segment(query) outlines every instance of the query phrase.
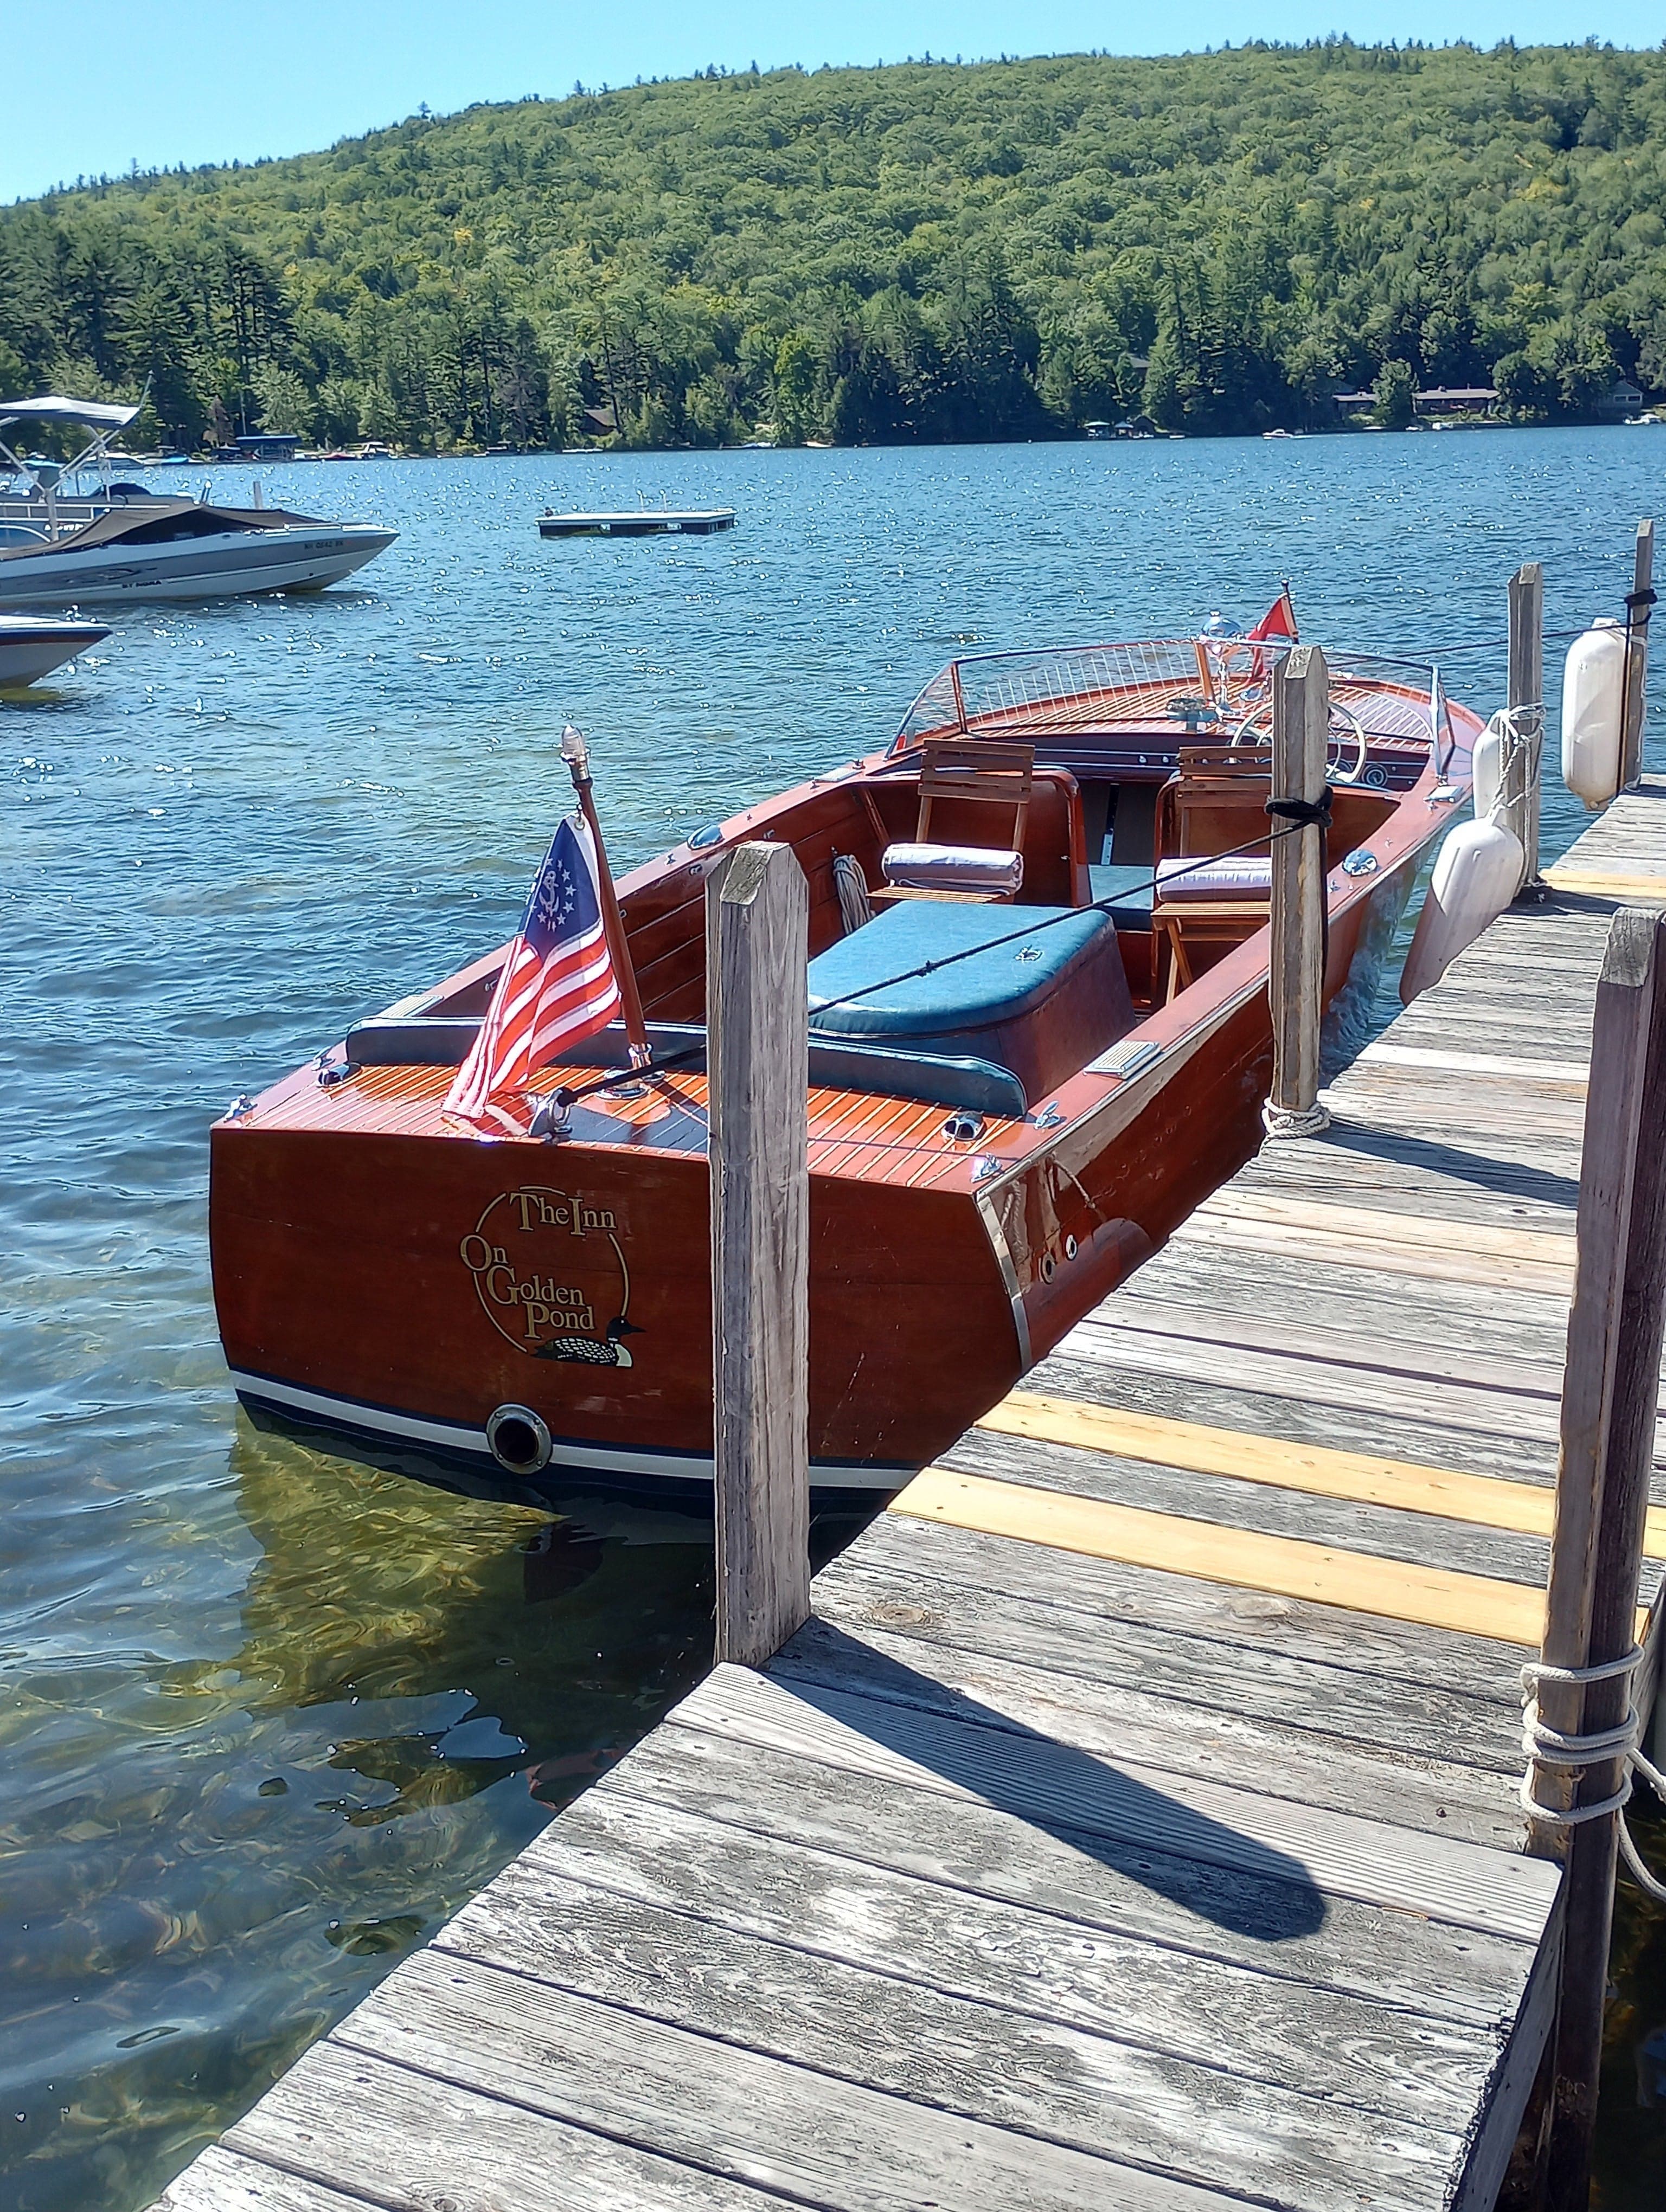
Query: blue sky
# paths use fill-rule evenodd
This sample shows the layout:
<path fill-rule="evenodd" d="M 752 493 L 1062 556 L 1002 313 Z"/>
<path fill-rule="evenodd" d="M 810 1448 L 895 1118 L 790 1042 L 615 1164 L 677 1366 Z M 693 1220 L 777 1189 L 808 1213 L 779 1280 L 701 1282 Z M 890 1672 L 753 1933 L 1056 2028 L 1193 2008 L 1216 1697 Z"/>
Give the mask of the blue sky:
<path fill-rule="evenodd" d="M 591 86 L 720 66 L 868 64 L 927 52 L 970 58 L 1103 48 L 1126 53 L 1193 50 L 1257 35 L 1296 40 L 1338 30 L 1363 40 L 1575 40 L 1592 36 L 1621 46 L 1656 45 L 1666 27 L 1657 0 L 1171 0 L 1162 8 L 1068 0 L 844 0 L 840 6 L 782 10 L 777 0 L 622 0 L 599 6 L 576 0 L 288 0 L 281 9 L 258 0 L 79 0 L 69 22 L 42 0 L 0 0 L 0 35 L 7 88 L 0 114 L 0 201 L 34 193 L 78 174 L 302 152 L 405 116 L 424 103 L 442 112 L 479 100 L 568 94 L 576 79 Z"/>

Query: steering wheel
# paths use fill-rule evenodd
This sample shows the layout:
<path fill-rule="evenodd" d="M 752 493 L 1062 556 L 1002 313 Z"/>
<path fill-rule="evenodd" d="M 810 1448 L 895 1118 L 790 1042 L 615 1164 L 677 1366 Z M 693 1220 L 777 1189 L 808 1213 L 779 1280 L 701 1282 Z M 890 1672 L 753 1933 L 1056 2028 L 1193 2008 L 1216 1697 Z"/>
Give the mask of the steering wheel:
<path fill-rule="evenodd" d="M 1368 757 L 1368 736 L 1362 724 L 1349 708 L 1334 699 L 1330 703 L 1327 755 L 1327 781 L 1348 786 L 1359 782 L 1365 771 Z M 1267 743 L 1271 739 L 1272 703 L 1270 698 L 1254 708 L 1233 732 L 1228 744 L 1234 748 L 1247 742 Z M 1351 767 L 1342 767 L 1343 750 L 1351 741 L 1354 752 Z M 1265 735 L 1261 734 L 1261 726 L 1265 724 Z"/>

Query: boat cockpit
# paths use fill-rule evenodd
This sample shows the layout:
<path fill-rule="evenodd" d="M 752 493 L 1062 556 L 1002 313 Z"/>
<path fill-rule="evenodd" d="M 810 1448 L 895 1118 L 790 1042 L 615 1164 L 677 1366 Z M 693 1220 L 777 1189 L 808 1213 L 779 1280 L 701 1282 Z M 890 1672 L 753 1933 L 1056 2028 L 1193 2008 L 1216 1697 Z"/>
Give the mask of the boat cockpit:
<path fill-rule="evenodd" d="M 718 825 L 620 884 L 626 932 L 655 1055 L 696 1066 L 704 1041 L 704 883 L 727 848 L 752 837 L 791 842 L 809 883 L 812 1084 L 1020 1116 L 1115 1048 L 1150 1013 L 1176 1000 L 1267 924 L 1272 892 L 1270 674 L 1281 648 L 1264 646 L 1224 671 L 1188 641 L 955 662 L 922 694 L 889 750 Z M 1381 671 L 1335 673 L 1329 865 L 1359 853 L 1431 768 L 1430 693 Z M 466 1051 L 498 972 L 496 958 L 353 1030 L 346 1043 L 349 1062 L 453 1062 Z M 625 1066 L 625 1041 L 616 1025 L 568 1055 L 574 1066 Z"/>

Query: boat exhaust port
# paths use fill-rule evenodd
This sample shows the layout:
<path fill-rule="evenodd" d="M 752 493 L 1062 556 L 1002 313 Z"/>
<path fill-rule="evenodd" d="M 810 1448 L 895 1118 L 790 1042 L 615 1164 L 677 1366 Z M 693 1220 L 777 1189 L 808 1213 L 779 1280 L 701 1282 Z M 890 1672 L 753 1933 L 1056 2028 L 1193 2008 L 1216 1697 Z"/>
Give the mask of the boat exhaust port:
<path fill-rule="evenodd" d="M 545 1422 L 534 1412 L 520 1405 L 508 1404 L 498 1407 L 487 1419 L 485 1433 L 489 1448 L 498 1464 L 510 1474 L 525 1476 L 538 1473 L 550 1463 L 552 1448 L 550 1434 Z"/>

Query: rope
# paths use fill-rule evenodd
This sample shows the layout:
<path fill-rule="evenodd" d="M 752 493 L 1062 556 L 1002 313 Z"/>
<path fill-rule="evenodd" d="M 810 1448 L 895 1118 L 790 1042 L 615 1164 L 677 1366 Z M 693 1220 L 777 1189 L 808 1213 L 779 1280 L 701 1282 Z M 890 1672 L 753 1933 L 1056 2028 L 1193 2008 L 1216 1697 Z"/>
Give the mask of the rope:
<path fill-rule="evenodd" d="M 1306 1109 L 1286 1109 L 1277 1105 L 1269 1098 L 1262 1104 L 1262 1117 L 1264 1131 L 1268 1138 L 1275 1140 L 1315 1136 L 1322 1133 L 1331 1126 L 1331 1117 L 1326 1107 L 1317 1103 Z"/>
<path fill-rule="evenodd" d="M 1544 730 L 1544 708 L 1541 701 L 1498 709 L 1489 720 L 1487 729 L 1501 738 L 1498 793 L 1487 819 L 1504 827 L 1501 817 L 1511 793 L 1518 791 L 1531 794 L 1537 780 L 1537 756 L 1542 746 Z"/>
<path fill-rule="evenodd" d="M 1319 800 L 1312 802 L 1298 799 L 1268 799 L 1263 806 L 1267 816 L 1288 822 L 1296 827 L 1315 826 L 1328 829 L 1332 822 L 1332 787 L 1327 784 Z"/>
<path fill-rule="evenodd" d="M 1531 1761 L 1520 1785 L 1520 1802 L 1533 1821 L 1562 1832 L 1611 1815 L 1617 1816 L 1619 1849 L 1631 1875 L 1651 1898 L 1666 1903 L 1666 1887 L 1642 1861 L 1623 1814 L 1633 1792 L 1633 1774 L 1640 1774 L 1657 1796 L 1666 1802 L 1666 1777 L 1638 1749 L 1643 1723 L 1629 1696 L 1629 1683 L 1645 1653 L 1635 1644 L 1620 1658 L 1582 1668 L 1558 1668 L 1541 1662 L 1529 1663 L 1521 1669 L 1523 1699 L 1523 1747 Z M 1574 1735 L 1551 1729 L 1538 1715 L 1537 1692 L 1541 1683 L 1578 1687 L 1623 1678 L 1627 1685 L 1627 1711 L 1624 1721 L 1605 1730 Z M 1545 1806 L 1533 1796 L 1534 1766 L 1551 1767 L 1578 1775 L 1617 1760 L 1622 1763 L 1621 1787 L 1606 1799 L 1564 1809 Z"/>
<path fill-rule="evenodd" d="M 832 858 L 832 872 L 843 931 L 848 936 L 874 918 L 866 875 L 854 856 L 835 853 Z"/>

